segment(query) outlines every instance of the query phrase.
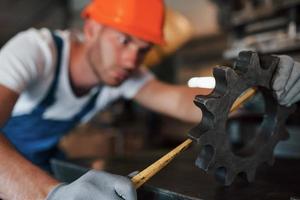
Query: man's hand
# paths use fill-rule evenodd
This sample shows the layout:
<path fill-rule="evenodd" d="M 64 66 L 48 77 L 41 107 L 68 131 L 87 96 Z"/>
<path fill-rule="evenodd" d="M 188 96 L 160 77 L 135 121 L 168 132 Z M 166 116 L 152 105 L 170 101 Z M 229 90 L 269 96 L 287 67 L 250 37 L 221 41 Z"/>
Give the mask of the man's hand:
<path fill-rule="evenodd" d="M 289 106 L 294 103 L 300 100 L 300 64 L 299 62 L 295 62 L 291 57 L 284 55 L 280 55 L 282 56 L 277 56 L 281 59 L 280 60 L 273 84 L 273 89 L 275 90 L 278 101 L 281 105 Z"/>
<path fill-rule="evenodd" d="M 102 171 L 91 170 L 85 174 L 75 181 L 69 184 L 61 184 L 57 186 L 48 194 L 47 200 L 60 200 L 65 199 L 72 200 L 76 199 L 77 200 L 100 200 L 98 199 L 105 200 L 135 200 L 137 199 L 136 195 L 136 191 L 131 181 L 125 177 L 117 175 L 110 174 Z"/>

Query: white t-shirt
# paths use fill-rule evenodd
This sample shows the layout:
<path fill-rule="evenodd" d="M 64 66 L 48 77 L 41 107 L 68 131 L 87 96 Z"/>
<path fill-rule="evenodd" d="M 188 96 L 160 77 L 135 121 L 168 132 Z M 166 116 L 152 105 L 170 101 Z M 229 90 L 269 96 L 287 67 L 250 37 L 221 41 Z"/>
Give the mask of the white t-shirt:
<path fill-rule="evenodd" d="M 53 81 L 56 67 L 56 49 L 51 32 L 47 28 L 42 29 L 32 29 L 19 33 L 6 44 L 0 51 L 0 84 L 1 84 L 21 94 L 13 110 L 12 115 L 15 116 L 30 113 L 40 102 L 44 97 Z M 57 90 L 55 94 L 56 98 L 55 103 L 46 110 L 43 117 L 45 119 L 53 119 L 62 120 L 71 118 L 81 110 L 83 106 L 97 90 L 96 88 L 92 89 L 87 95 L 80 97 L 75 96 L 71 88 L 68 73 L 70 46 L 70 33 L 67 31 L 55 31 L 63 40 L 63 45 L 61 66 Z M 101 91 L 97 99 L 95 108 L 86 115 L 82 121 L 86 121 L 92 117 L 97 111 L 102 110 L 108 105 L 115 100 L 123 97 L 128 99 L 133 98 L 145 83 L 155 77 L 147 70 L 143 67 L 133 76 L 117 87 L 103 86 Z"/>

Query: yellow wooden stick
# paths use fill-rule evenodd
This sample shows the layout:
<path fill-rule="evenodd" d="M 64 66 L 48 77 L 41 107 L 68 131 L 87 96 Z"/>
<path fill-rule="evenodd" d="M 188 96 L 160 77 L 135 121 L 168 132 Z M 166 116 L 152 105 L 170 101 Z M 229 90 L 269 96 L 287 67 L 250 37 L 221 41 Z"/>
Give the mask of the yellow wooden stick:
<path fill-rule="evenodd" d="M 239 108 L 242 104 L 252 97 L 256 92 L 256 89 L 251 88 L 247 90 L 238 98 L 237 99 L 233 104 L 231 108 L 230 112 L 232 112 Z"/>
<path fill-rule="evenodd" d="M 162 169 L 179 154 L 189 147 L 190 147 L 192 143 L 192 139 L 187 139 L 182 143 L 171 151 L 152 164 L 142 171 L 133 177 L 131 180 L 136 188 L 138 188 L 141 186 Z M 242 103 L 246 101 L 254 95 L 256 91 L 256 90 L 251 88 L 249 89 L 243 93 L 243 95 L 238 98 L 234 103 L 231 108 L 230 112 L 232 112 L 239 108 Z"/>
<path fill-rule="evenodd" d="M 138 188 L 142 185 L 149 179 L 154 175 L 168 164 L 174 158 L 179 154 L 182 152 L 191 145 L 192 141 L 191 139 L 188 139 L 174 149 L 162 157 L 154 163 L 142 171 L 131 179 L 136 188 Z"/>

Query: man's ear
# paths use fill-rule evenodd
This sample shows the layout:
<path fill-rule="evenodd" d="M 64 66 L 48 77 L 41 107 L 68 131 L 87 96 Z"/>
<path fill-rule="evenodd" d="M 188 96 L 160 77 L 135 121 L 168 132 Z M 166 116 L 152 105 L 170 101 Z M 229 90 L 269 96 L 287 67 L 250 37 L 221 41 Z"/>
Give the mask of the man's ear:
<path fill-rule="evenodd" d="M 102 28 L 103 26 L 97 22 L 91 19 L 86 19 L 88 20 L 85 20 L 83 28 L 84 36 L 85 36 L 85 40 L 89 41 L 94 40 L 96 39 L 99 32 Z"/>

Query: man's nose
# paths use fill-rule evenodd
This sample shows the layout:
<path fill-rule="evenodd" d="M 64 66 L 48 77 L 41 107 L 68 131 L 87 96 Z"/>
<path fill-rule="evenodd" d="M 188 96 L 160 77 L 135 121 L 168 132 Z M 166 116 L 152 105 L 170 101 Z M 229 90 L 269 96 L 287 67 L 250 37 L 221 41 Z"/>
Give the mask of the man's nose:
<path fill-rule="evenodd" d="M 137 66 L 138 68 L 139 63 L 137 62 L 139 62 L 138 55 L 138 48 L 133 46 L 134 47 L 128 48 L 128 49 L 125 54 L 124 57 L 124 67 L 129 70 L 134 70 Z"/>

